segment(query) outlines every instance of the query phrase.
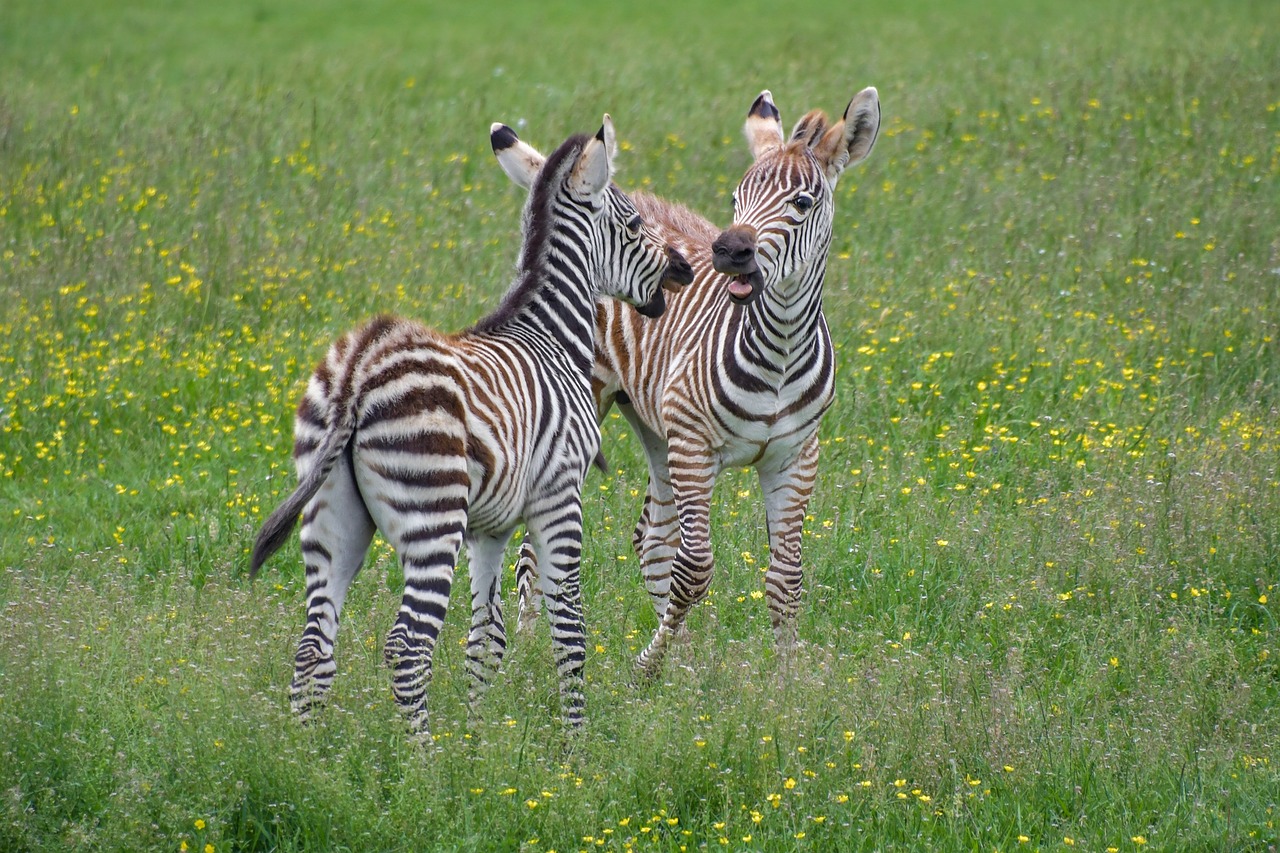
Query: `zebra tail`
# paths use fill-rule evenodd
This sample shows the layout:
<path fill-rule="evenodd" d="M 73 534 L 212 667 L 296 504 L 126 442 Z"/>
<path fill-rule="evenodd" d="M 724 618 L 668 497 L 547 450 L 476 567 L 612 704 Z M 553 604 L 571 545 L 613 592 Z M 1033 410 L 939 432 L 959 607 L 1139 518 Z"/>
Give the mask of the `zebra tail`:
<path fill-rule="evenodd" d="M 355 418 L 346 417 L 347 422 L 329 430 L 325 435 L 323 443 L 318 450 L 316 462 L 294 490 L 271 514 L 264 523 L 256 538 L 252 552 L 249 579 L 254 580 L 262 566 L 289 538 L 298 520 L 299 513 L 321 488 L 339 457 L 345 451 L 354 431 L 350 424 Z"/>

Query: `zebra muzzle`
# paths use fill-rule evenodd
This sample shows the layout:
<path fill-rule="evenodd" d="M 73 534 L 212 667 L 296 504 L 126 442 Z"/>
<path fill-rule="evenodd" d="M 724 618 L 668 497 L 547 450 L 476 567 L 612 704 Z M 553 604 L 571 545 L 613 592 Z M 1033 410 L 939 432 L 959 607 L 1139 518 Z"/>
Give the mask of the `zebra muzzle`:
<path fill-rule="evenodd" d="M 668 259 L 667 269 L 661 284 L 663 289 L 673 292 L 678 292 L 693 281 L 694 273 L 691 264 L 681 252 L 669 244 L 666 248 Z"/>
<path fill-rule="evenodd" d="M 730 277 L 727 286 L 730 297 L 737 303 L 746 303 L 758 296 L 763 289 L 764 279 L 756 259 L 756 244 L 754 232 L 744 227 L 734 226 L 722 233 L 712 244 L 712 264 L 715 271 Z"/>
<path fill-rule="evenodd" d="M 655 289 L 654 295 L 649 301 L 641 305 L 635 306 L 635 310 L 644 317 L 651 318 L 656 318 L 665 312 L 665 295 L 663 289 Z"/>

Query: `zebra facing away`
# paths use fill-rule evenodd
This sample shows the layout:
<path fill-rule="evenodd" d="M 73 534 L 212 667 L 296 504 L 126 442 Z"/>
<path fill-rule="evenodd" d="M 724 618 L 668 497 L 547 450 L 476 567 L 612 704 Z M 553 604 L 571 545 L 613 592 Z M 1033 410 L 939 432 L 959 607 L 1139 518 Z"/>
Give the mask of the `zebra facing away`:
<path fill-rule="evenodd" d="M 678 205 L 637 193 L 634 200 L 644 216 L 692 260 L 695 283 L 669 301 L 667 313 L 654 321 L 638 322 L 606 301 L 598 304 L 596 360 L 593 383 L 599 418 L 616 402 L 641 442 L 648 462 L 648 489 L 633 539 L 647 589 L 659 617 L 659 628 L 636 662 L 645 674 L 657 673 L 672 637 L 681 629 L 690 607 L 705 597 L 713 572 L 709 514 L 714 481 L 726 467 L 754 466 L 764 496 L 771 556 L 764 580 L 776 645 L 785 663 L 797 644 L 796 621 L 802 584 L 801 533 L 817 470 L 819 422 L 834 398 L 834 354 L 822 308 L 823 284 L 834 219 L 834 189 L 842 171 L 868 157 L 879 133 L 880 108 L 877 90 L 869 86 L 852 99 L 841 119 L 832 121 L 819 109 L 802 116 L 787 141 L 770 91 L 761 92 L 747 114 L 745 133 L 753 162 L 734 192 L 734 224 L 721 233 L 701 217 Z M 521 630 L 529 627 L 541 605 L 533 579 L 541 562 L 527 542 L 518 565 Z"/>
<path fill-rule="evenodd" d="M 432 676 L 432 654 L 447 608 L 457 557 L 465 541 L 470 559 L 472 618 L 467 652 L 474 701 L 500 662 L 506 648 L 499 590 L 503 548 L 517 524 L 524 522 L 544 575 L 564 720 L 571 726 L 582 722 L 584 639 L 579 576 L 582 530 L 581 491 L 586 471 L 600 449 L 591 389 L 595 296 L 616 296 L 652 316 L 664 310 L 663 288 L 678 289 L 693 278 L 688 262 L 643 222 L 630 200 L 609 182 L 617 145 L 608 115 L 597 136 L 572 136 L 546 159 L 530 160 L 498 124 L 490 134 L 503 167 L 531 190 L 523 213 L 523 241 L 516 280 L 497 309 L 464 333 L 443 335 L 410 320 L 382 316 L 338 338 L 316 370 L 296 410 L 294 457 L 300 484 L 263 524 L 252 553 L 250 576 L 285 542 L 302 511 L 301 547 L 306 568 L 307 620 L 296 655 L 290 703 L 301 719 L 311 717 L 332 685 L 336 634 L 343 601 L 376 529 L 392 544 L 404 569 L 404 597 L 384 647 L 396 699 L 416 736 L 427 736 L 426 692 Z"/>

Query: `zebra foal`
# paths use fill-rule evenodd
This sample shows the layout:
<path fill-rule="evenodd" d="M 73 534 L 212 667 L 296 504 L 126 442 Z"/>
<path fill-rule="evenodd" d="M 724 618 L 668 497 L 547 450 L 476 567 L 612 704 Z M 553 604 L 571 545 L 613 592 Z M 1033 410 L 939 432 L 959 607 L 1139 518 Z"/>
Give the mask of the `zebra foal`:
<path fill-rule="evenodd" d="M 517 277 L 498 308 L 467 331 L 446 336 L 409 320 L 382 316 L 338 338 L 317 368 L 296 410 L 294 457 L 300 484 L 264 523 L 251 553 L 251 578 L 285 541 L 302 511 L 301 547 L 306 570 L 307 618 L 295 659 L 290 705 L 305 720 L 324 700 L 336 671 L 334 648 L 342 604 L 377 529 L 392 544 L 404 569 L 404 596 L 384 650 L 393 674 L 393 693 L 416 736 L 428 736 L 426 692 L 432 676 L 432 653 L 444 620 L 459 551 L 465 543 L 470 559 L 472 618 L 467 654 L 474 700 L 500 662 L 506 647 L 499 590 L 503 548 L 517 524 L 524 523 L 544 576 L 564 720 L 571 726 L 582 722 L 585 645 L 579 577 L 582 530 L 581 489 L 600 440 L 590 387 L 596 295 L 616 296 L 652 316 L 664 309 L 663 288 L 678 289 L 692 279 L 688 262 L 644 224 L 630 200 L 609 182 L 617 147 L 612 123 L 607 114 L 599 134 L 572 136 L 547 158 L 531 157 L 506 127 L 491 128 L 491 141 L 505 170 L 528 188 Z"/>
<path fill-rule="evenodd" d="M 594 393 L 601 420 L 615 402 L 640 440 L 648 462 L 648 489 L 632 540 L 660 626 L 636 662 L 643 672 L 654 675 L 692 605 L 705 597 L 713 572 L 709 509 L 715 480 L 726 467 L 754 466 L 764 495 L 771 556 L 764 580 L 776 645 L 786 659 L 797 644 L 796 621 L 802 584 L 801 533 L 817 470 L 819 422 L 834 398 L 834 353 L 822 307 L 823 285 L 834 221 L 834 190 L 842 171 L 868 157 L 878 136 L 881 109 L 875 87 L 859 91 L 837 121 L 817 109 L 801 117 L 787 140 L 770 91 L 761 92 L 748 111 L 744 130 L 753 161 L 734 192 L 734 223 L 721 233 L 704 218 L 676 204 L 638 193 L 634 200 L 647 220 L 692 260 L 695 283 L 670 300 L 663 317 L 640 323 L 606 301 L 598 304 Z M 534 582 L 541 559 L 526 545 L 518 566 L 522 628 L 528 627 L 540 606 Z"/>

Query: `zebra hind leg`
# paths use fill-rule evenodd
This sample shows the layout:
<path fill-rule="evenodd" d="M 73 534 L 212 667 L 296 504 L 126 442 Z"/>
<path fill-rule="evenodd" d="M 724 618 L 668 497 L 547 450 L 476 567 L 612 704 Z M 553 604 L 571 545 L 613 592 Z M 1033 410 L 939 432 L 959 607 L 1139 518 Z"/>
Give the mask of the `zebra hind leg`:
<path fill-rule="evenodd" d="M 294 674 L 290 687 L 290 706 L 301 721 L 308 722 L 323 705 L 333 682 L 336 671 L 334 652 L 341 608 L 350 584 L 360 568 L 374 531 L 374 525 L 359 493 L 346 460 L 341 460 L 334 467 L 325 483 L 304 510 L 300 539 L 306 574 L 307 600 L 307 620 L 295 656 Z"/>
<path fill-rule="evenodd" d="M 404 597 L 395 623 L 389 632 L 384 651 L 386 662 L 392 671 L 393 694 L 408 723 L 411 734 L 422 744 L 430 741 L 426 697 L 433 673 L 433 652 L 446 614 L 456 560 L 461 547 L 463 522 L 459 521 L 449 530 L 447 525 L 434 537 L 402 541 L 400 551 L 405 574 Z"/>
<path fill-rule="evenodd" d="M 527 535 L 522 540 L 516 571 L 516 581 L 518 597 L 518 613 L 517 632 L 528 635 L 535 630 L 539 614 L 545 608 L 543 596 L 539 586 L 539 579 L 537 557 Z"/>

